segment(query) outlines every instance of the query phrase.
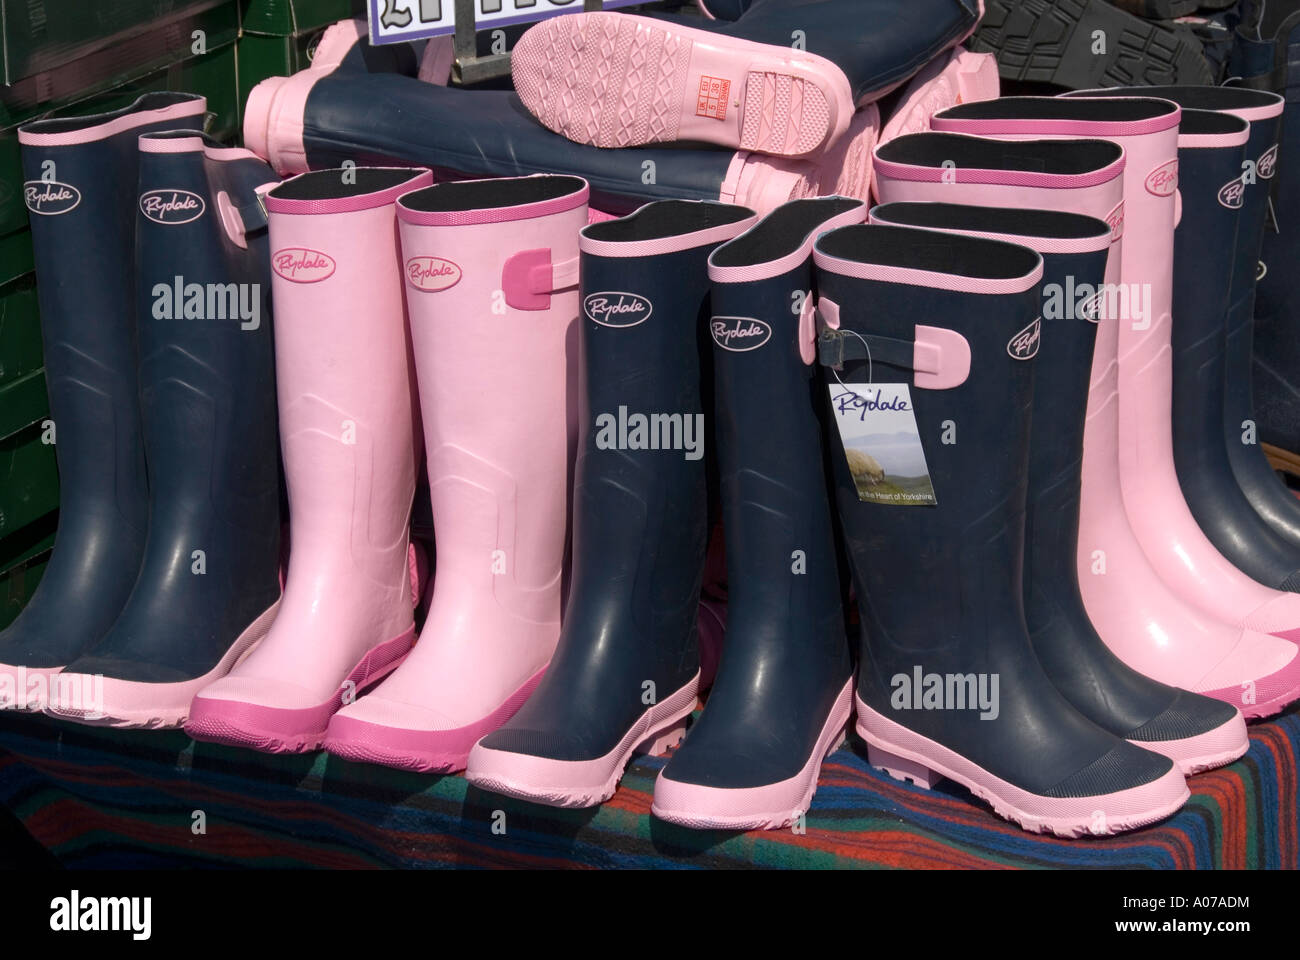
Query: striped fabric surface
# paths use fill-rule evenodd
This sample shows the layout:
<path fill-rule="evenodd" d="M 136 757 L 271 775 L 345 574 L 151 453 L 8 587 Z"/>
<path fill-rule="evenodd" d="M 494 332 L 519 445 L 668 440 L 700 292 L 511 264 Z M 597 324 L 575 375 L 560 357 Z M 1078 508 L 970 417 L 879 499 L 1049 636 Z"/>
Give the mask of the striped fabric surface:
<path fill-rule="evenodd" d="M 785 868 L 1297 868 L 1297 753 L 1300 746 L 1300 713 L 1294 712 L 1252 728 L 1250 753 L 1233 766 L 1193 778 L 1191 801 L 1164 823 L 1120 837 L 1068 841 L 1028 834 L 998 818 L 963 789 L 947 782 L 932 792 L 894 781 L 866 765 L 864 745 L 855 737 L 830 758 L 803 830 L 739 833 L 690 831 L 649 816 L 653 780 L 664 759 L 638 758 L 613 799 L 597 809 L 565 812 L 470 789 L 463 777 L 422 775 L 348 762 L 323 754 L 285 757 L 194 742 L 180 732 L 121 731 L 72 725 L 41 717 L 0 714 L 0 799 L 67 867 L 188 867 Z"/>

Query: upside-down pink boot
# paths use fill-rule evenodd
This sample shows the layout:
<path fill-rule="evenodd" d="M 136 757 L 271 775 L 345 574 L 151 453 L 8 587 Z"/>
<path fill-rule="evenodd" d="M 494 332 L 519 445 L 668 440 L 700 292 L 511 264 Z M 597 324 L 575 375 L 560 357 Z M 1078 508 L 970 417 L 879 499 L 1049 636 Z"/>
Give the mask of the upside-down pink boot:
<path fill-rule="evenodd" d="M 1129 667 L 1166 684 L 1216 697 L 1237 706 L 1246 718 L 1273 714 L 1300 693 L 1300 650 L 1290 641 L 1209 614 L 1176 593 L 1161 577 L 1136 537 L 1123 508 L 1118 452 L 1119 408 L 1117 393 L 1119 317 L 1101 316 L 1093 361 L 1083 453 L 1079 538 L 1079 581 L 1087 612 L 1102 641 Z M 1040 140 L 1016 142 L 950 133 L 931 132 L 904 136 L 877 148 L 873 167 L 881 201 L 940 201 L 1011 207 L 1067 210 L 1098 217 L 1110 223 L 1115 237 L 1107 273 L 1107 284 L 1119 283 L 1125 226 L 1124 175 L 1128 163 L 1122 147 L 1108 139 Z M 1138 114 L 1165 107 L 1127 107 Z M 1094 567 L 1097 550 L 1105 560 L 1105 567 Z"/>
<path fill-rule="evenodd" d="M 340 711 L 330 723 L 325 749 L 347 758 L 424 771 L 462 770 L 474 743 L 513 716 L 539 682 L 559 638 L 568 510 L 568 472 L 576 441 L 577 398 L 578 236 L 588 217 L 588 185 L 581 177 L 539 176 L 439 184 L 401 197 L 398 209 L 436 537 L 437 568 L 430 611 L 414 653 L 374 692 Z"/>
<path fill-rule="evenodd" d="M 402 193 L 431 184 L 431 173 L 422 169 L 353 167 L 307 174 L 282 183 L 266 195 L 272 255 L 277 384 L 282 449 L 290 509 L 291 552 L 285 590 L 277 618 L 263 643 L 227 676 L 199 692 L 184 729 L 196 739 L 246 746 L 270 752 L 300 752 L 320 747 L 331 715 L 404 659 L 414 640 L 409 528 L 420 442 L 414 407 L 414 379 L 404 303 L 394 203 Z"/>

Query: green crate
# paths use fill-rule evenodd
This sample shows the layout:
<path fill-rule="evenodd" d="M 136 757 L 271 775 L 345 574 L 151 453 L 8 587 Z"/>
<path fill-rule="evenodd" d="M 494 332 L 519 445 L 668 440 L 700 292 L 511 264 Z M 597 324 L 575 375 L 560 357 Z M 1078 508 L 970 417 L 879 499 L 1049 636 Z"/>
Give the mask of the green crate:
<path fill-rule="evenodd" d="M 156 32 L 158 28 L 219 6 L 236 6 L 228 0 L 40 0 L 0 0 L 0 57 L 3 61 L 3 82 L 7 84 L 68 64 L 142 34 Z"/>
<path fill-rule="evenodd" d="M 243 36 L 255 35 L 287 37 L 307 34 L 343 19 L 366 15 L 365 0 L 241 0 Z"/>
<path fill-rule="evenodd" d="M 233 22 L 221 29 L 207 32 L 207 52 L 199 57 L 189 56 L 190 43 L 172 52 L 178 55 L 159 61 L 146 60 L 144 68 L 65 103 L 16 106 L 5 102 L 4 91 L 0 90 L 0 236 L 27 227 L 28 219 L 21 192 L 23 182 L 16 128 L 22 123 L 39 117 L 72 115 L 115 109 L 128 104 L 143 92 L 168 89 L 199 93 L 208 97 L 209 133 L 229 141 L 239 133 L 240 117 L 235 42 L 236 27 Z M 5 269 L 4 261 L 0 258 L 0 269 Z M 225 8 L 210 12 L 223 13 Z"/>
<path fill-rule="evenodd" d="M 0 397 L 11 386 L 40 371 L 42 364 L 41 340 L 34 274 L 28 274 L 0 287 Z M 0 412 L 0 420 L 4 419 L 6 412 Z"/>
<path fill-rule="evenodd" d="M 44 442 L 45 427 L 38 422 L 0 441 L 0 542 L 57 509 L 58 505 L 58 477 L 55 456 L 55 445 Z"/>
<path fill-rule="evenodd" d="M 37 587 L 49 561 L 53 539 L 53 524 L 56 516 L 50 515 L 51 528 L 49 533 L 45 534 L 33 556 L 19 562 L 0 573 L 0 629 L 7 627 L 17 616 L 25 606 Z"/>

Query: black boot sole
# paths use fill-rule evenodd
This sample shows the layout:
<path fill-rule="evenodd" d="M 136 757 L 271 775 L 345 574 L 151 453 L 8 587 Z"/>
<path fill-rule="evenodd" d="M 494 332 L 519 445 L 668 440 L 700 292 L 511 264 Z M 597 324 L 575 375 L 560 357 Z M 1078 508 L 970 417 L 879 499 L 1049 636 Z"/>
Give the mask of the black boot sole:
<path fill-rule="evenodd" d="M 1101 0 L 988 0 L 985 16 L 972 39 L 971 50 L 995 53 L 1003 79 L 1058 85 L 1072 90 L 1108 86 L 1176 84 L 1213 84 L 1213 73 L 1197 42 L 1157 24 L 1133 16 Z M 1095 31 L 1105 34 L 1105 54 L 1092 53 Z"/>

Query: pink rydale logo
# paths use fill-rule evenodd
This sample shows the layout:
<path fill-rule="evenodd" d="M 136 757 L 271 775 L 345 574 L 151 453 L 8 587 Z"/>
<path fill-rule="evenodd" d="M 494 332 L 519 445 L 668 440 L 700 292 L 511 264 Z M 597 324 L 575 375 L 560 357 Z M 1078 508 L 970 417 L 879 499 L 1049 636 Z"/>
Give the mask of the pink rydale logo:
<path fill-rule="evenodd" d="M 710 328 L 714 341 L 723 349 L 734 352 L 744 352 L 756 349 L 767 343 L 771 335 L 771 327 L 764 322 L 753 318 L 718 316 L 711 319 Z"/>
<path fill-rule="evenodd" d="M 653 307 L 648 299 L 631 293 L 612 291 L 589 294 L 583 301 L 583 309 L 586 316 L 596 323 L 606 327 L 621 328 L 636 326 L 646 321 L 652 315 Z"/>
<path fill-rule="evenodd" d="M 314 283 L 322 281 L 333 275 L 336 265 L 334 259 L 325 253 L 307 248 L 290 247 L 276 251 L 272 256 L 272 266 L 275 273 L 287 280 L 297 283 Z"/>
<path fill-rule="evenodd" d="M 418 256 L 407 260 L 405 267 L 408 281 L 417 289 L 427 292 L 434 292 L 450 289 L 462 280 L 462 270 L 455 262 L 443 258 L 432 256 Z"/>
<path fill-rule="evenodd" d="M 1159 197 L 1168 197 L 1173 195 L 1177 189 L 1178 183 L 1178 162 L 1176 158 L 1162 164 L 1156 168 L 1146 177 L 1145 186 L 1148 192 Z"/>
<path fill-rule="evenodd" d="M 1112 240 L 1116 240 L 1121 238 L 1123 234 L 1124 224 L 1124 202 L 1121 200 L 1105 218 L 1105 222 L 1110 226 Z"/>
<path fill-rule="evenodd" d="M 1276 171 L 1276 164 L 1279 145 L 1275 144 L 1262 154 L 1256 164 L 1256 172 L 1259 178 L 1266 179 L 1271 179 L 1274 175 Z"/>
<path fill-rule="evenodd" d="M 1007 352 L 1013 358 L 1019 360 L 1028 360 L 1037 355 L 1041 341 L 1041 318 L 1036 318 L 1033 322 L 1014 335 L 1007 345 Z"/>
<path fill-rule="evenodd" d="M 81 193 L 77 188 L 63 182 L 38 180 L 24 182 L 24 202 L 31 212 L 40 215 L 57 215 L 66 213 L 78 206 L 81 198 Z"/>
<path fill-rule="evenodd" d="M 142 194 L 139 201 L 139 207 L 144 216 L 154 222 L 165 225 L 177 225 L 191 222 L 199 218 L 205 211 L 205 203 L 199 195 L 190 191 L 175 189 L 156 189 Z"/>
<path fill-rule="evenodd" d="M 1218 202 L 1223 206 L 1230 209 L 1239 209 L 1243 204 L 1245 189 L 1245 184 L 1243 178 L 1239 177 L 1227 182 L 1218 192 Z"/>

